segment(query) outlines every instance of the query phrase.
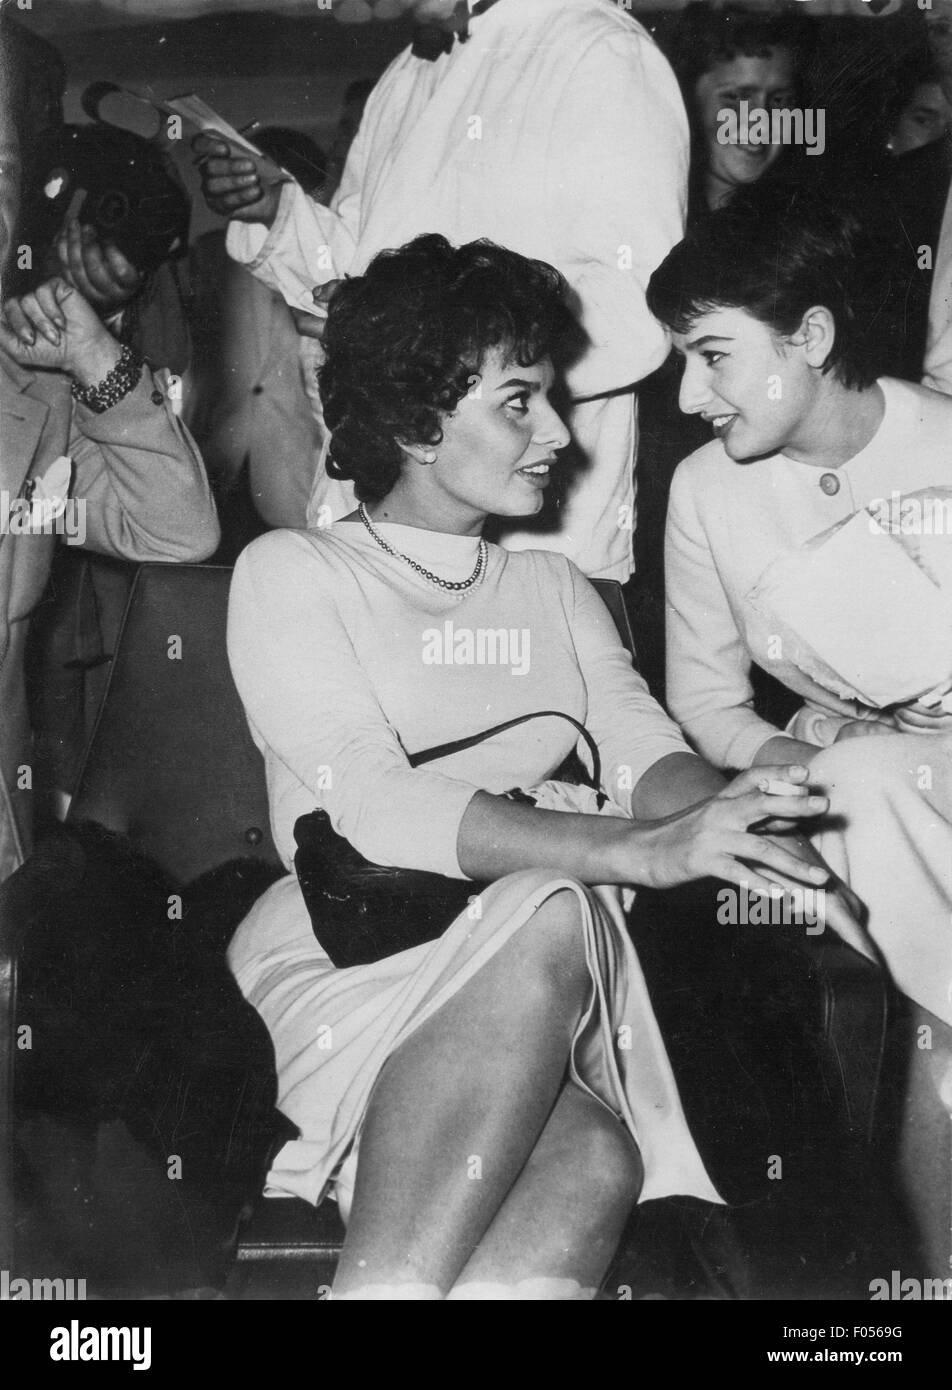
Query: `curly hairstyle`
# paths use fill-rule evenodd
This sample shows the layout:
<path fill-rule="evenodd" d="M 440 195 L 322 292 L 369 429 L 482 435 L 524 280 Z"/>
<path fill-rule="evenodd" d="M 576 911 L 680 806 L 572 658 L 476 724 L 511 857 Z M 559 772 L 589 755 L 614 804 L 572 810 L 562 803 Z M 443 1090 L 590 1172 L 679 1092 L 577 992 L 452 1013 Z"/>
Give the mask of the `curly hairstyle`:
<path fill-rule="evenodd" d="M 762 180 L 739 190 L 727 204 L 708 214 L 668 255 L 650 278 L 646 299 L 651 312 L 672 331 L 684 335 L 702 315 L 722 307 L 742 309 L 783 337 L 796 331 L 806 310 L 820 304 L 832 313 L 836 328 L 835 341 L 823 369 L 849 388 L 867 388 L 884 370 L 884 356 L 895 328 L 888 270 L 898 253 L 894 227 L 877 219 L 873 206 L 848 206 L 797 183 Z"/>
<path fill-rule="evenodd" d="M 326 468 L 331 477 L 353 480 L 359 501 L 380 501 L 395 485 L 405 461 L 401 443 L 436 445 L 442 440 L 441 420 L 468 393 L 488 351 L 501 347 L 522 367 L 547 358 L 564 365 L 581 346 L 581 331 L 566 303 L 566 283 L 555 268 L 480 239 L 454 249 L 441 234 L 425 234 L 398 249 L 378 253 L 362 276 L 345 279 L 331 300 L 324 338 L 326 359 L 319 372 L 321 399 L 331 439 Z"/>

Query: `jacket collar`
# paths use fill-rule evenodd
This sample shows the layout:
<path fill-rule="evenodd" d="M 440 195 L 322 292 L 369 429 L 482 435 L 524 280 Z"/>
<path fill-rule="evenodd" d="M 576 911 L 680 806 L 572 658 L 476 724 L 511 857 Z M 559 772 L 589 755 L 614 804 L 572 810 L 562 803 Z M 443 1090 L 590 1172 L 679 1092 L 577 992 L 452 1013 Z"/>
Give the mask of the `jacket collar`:
<path fill-rule="evenodd" d="M 37 380 L 35 373 L 23 367 L 7 352 L 0 347 L 0 370 L 8 379 L 14 390 L 22 393 Z"/>
<path fill-rule="evenodd" d="M 32 394 L 30 388 L 38 386 L 38 377 L 18 364 L 0 348 L 0 393 L 3 418 L 0 434 L 0 485 L 13 495 L 17 495 L 34 462 L 36 452 L 50 413 L 50 404 L 41 394 Z M 0 544 L 4 537 L 0 533 Z"/>

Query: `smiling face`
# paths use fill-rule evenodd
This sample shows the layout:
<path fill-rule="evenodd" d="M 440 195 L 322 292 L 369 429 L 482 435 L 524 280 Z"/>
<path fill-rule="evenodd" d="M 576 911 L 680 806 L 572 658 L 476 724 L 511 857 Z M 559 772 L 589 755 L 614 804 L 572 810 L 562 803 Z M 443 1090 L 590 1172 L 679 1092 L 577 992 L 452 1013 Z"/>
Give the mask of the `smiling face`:
<path fill-rule="evenodd" d="M 799 333 L 786 340 L 743 309 L 718 308 L 697 317 L 686 334 L 673 334 L 673 345 L 684 358 L 684 371 L 678 404 L 684 413 L 699 414 L 709 422 L 732 460 L 744 461 L 785 451 L 802 452 L 808 450 L 819 400 L 828 381 L 815 369 L 822 350 L 803 342 Z"/>
<path fill-rule="evenodd" d="M 442 417 L 443 440 L 429 449 L 436 454 L 435 462 L 427 462 L 427 446 L 408 446 L 401 478 L 377 509 L 378 516 L 404 519 L 419 518 L 411 523 L 463 534 L 477 534 L 488 516 L 515 517 L 532 516 L 542 508 L 545 489 L 551 478 L 557 451 L 567 446 L 571 435 L 547 398 L 555 376 L 548 359 L 524 368 L 511 360 L 508 353 L 495 348 L 486 355 L 481 372 L 455 411 Z"/>
<path fill-rule="evenodd" d="M 776 145 L 721 144 L 716 137 L 721 123 L 720 112 L 727 110 L 739 111 L 741 101 L 747 101 L 750 109 L 759 108 L 767 110 L 793 107 L 796 101 L 796 87 L 793 55 L 786 47 L 769 48 L 767 57 L 740 56 L 716 64 L 698 79 L 694 91 L 695 111 L 704 149 L 709 202 L 713 207 L 735 187 L 756 181 L 779 158 L 782 146 Z"/>

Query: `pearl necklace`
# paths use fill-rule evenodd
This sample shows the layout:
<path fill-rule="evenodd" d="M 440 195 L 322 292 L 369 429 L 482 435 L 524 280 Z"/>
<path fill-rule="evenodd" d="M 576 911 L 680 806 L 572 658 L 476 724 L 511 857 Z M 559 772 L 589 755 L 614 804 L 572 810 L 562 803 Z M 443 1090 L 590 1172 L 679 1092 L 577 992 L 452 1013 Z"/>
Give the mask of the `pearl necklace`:
<path fill-rule="evenodd" d="M 453 592 L 464 592 L 478 584 L 485 571 L 488 555 L 487 542 L 480 537 L 476 566 L 472 574 L 464 581 L 454 582 L 445 580 L 425 568 L 417 562 L 388 544 L 373 527 L 364 504 L 360 503 L 358 507 L 358 515 L 375 542 L 388 554 L 403 561 L 423 577 L 444 591 Z"/>

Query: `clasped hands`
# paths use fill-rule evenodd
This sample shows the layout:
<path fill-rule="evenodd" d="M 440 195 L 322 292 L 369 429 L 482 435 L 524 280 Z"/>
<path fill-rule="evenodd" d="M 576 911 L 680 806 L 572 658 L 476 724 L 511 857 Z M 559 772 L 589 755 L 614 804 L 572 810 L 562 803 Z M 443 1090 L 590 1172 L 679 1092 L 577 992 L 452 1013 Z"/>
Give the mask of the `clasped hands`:
<path fill-rule="evenodd" d="M 8 300 L 0 313 L 0 344 L 22 367 L 63 371 L 73 376 L 84 385 L 93 385 L 104 378 L 119 359 L 121 349 L 119 344 L 84 297 L 63 276 L 54 276 L 30 293 Z"/>
<path fill-rule="evenodd" d="M 849 935 L 864 918 L 863 906 L 853 892 L 831 871 L 799 828 L 801 822 L 815 819 L 829 811 L 829 798 L 810 792 L 806 766 L 759 766 L 741 773 L 716 794 L 698 804 L 654 822 L 636 822 L 632 832 L 637 837 L 639 858 L 647 870 L 637 880 L 652 888 L 668 888 L 707 876 L 744 886 L 749 893 L 777 897 L 805 889 L 825 891 L 824 922 Z M 791 825 L 790 831 L 775 833 L 774 824 Z"/>

